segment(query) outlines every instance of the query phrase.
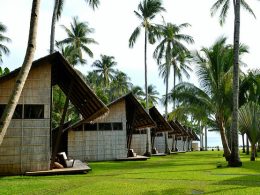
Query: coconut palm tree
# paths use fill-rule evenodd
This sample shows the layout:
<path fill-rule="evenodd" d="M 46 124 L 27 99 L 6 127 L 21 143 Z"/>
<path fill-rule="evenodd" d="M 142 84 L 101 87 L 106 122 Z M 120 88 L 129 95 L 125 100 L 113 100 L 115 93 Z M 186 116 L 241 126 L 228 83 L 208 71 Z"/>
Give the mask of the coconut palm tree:
<path fill-rule="evenodd" d="M 27 48 L 23 64 L 22 65 L 21 69 L 17 77 L 13 91 L 9 98 L 8 104 L 7 104 L 0 120 L 0 144 L 1 146 L 4 137 L 13 115 L 23 89 L 24 85 L 29 73 L 32 63 L 33 60 L 36 47 L 36 41 L 38 25 L 38 18 L 39 14 L 40 0 L 33 0 L 32 2 L 31 17 L 29 33 Z"/>
<path fill-rule="evenodd" d="M 259 119 L 260 111 L 260 105 L 254 102 L 249 102 L 241 107 L 239 110 L 239 127 L 241 132 L 246 133 L 251 143 L 251 161 L 255 161 L 256 149 L 256 144 L 260 139 L 260 117 Z"/>
<path fill-rule="evenodd" d="M 224 155 L 228 161 L 231 153 L 226 136 L 226 129 L 229 117 L 231 113 L 231 107 L 230 102 L 232 98 L 232 87 L 233 49 L 232 45 L 226 45 L 226 38 L 220 38 L 212 47 L 208 48 L 202 48 L 202 54 L 197 52 L 193 60 L 198 64 L 197 69 L 197 73 L 202 90 L 191 83 L 182 83 L 178 85 L 173 93 L 172 98 L 191 106 L 200 106 L 204 108 L 209 111 L 209 115 L 213 116 L 216 123 L 220 132 L 222 142 L 224 150 Z M 247 48 L 244 46 L 240 46 L 240 54 L 247 52 Z"/>
<path fill-rule="evenodd" d="M 183 43 L 184 42 L 189 44 L 194 42 L 193 38 L 189 35 L 181 34 L 181 30 L 186 27 L 191 26 L 187 23 L 184 23 L 180 25 L 176 25 L 171 23 L 167 23 L 167 25 L 164 21 L 164 25 L 158 25 L 160 30 L 160 37 L 162 37 L 162 39 L 156 48 L 154 52 L 154 58 L 156 58 L 159 66 L 160 71 L 160 75 L 164 78 L 164 82 L 166 85 L 165 107 L 165 115 L 167 118 L 168 114 L 168 86 L 169 82 L 170 66 L 172 65 L 173 67 L 177 65 L 177 60 L 181 60 L 183 61 L 183 58 L 181 59 L 182 55 L 181 54 L 189 51 Z M 163 59 L 166 63 L 162 64 L 161 63 Z M 175 71 L 174 71 L 173 75 L 176 75 Z M 174 68 L 172 69 L 174 70 L 178 67 Z"/>
<path fill-rule="evenodd" d="M 142 27 L 144 30 L 145 35 L 144 46 L 144 56 L 145 76 L 145 92 L 146 98 L 145 107 L 148 113 L 149 102 L 148 104 L 148 94 L 147 73 L 147 41 L 152 44 L 155 43 L 155 36 L 157 33 L 156 26 L 151 23 L 151 22 L 156 16 L 158 14 L 166 10 L 163 6 L 162 8 L 162 4 L 161 0 L 144 0 L 138 4 L 138 11 L 134 11 L 134 12 L 137 17 L 141 22 L 141 24 L 137 27 L 135 29 L 131 35 L 129 41 L 129 46 L 131 49 L 134 45 L 138 36 L 140 35 L 141 29 Z M 147 134 L 146 155 L 149 156 L 151 155 L 150 133 L 150 129 L 148 127 L 147 129 Z"/>
<path fill-rule="evenodd" d="M 150 109 L 152 106 L 153 106 L 158 104 L 159 96 L 158 98 L 159 93 L 156 89 L 156 86 L 151 84 L 152 85 L 148 85 L 148 105 Z M 147 102 L 146 97 L 145 95 L 144 99 L 146 103 Z"/>
<path fill-rule="evenodd" d="M 89 38 L 88 35 L 94 32 L 94 29 L 90 28 L 86 22 L 81 22 L 77 19 L 79 18 L 74 16 L 73 21 L 70 26 L 70 29 L 63 25 L 62 24 L 62 28 L 66 31 L 68 38 L 66 38 L 62 40 L 57 42 L 57 46 L 66 45 L 64 46 L 69 45 L 75 49 L 81 59 L 83 59 L 82 55 L 83 57 L 82 51 L 84 51 L 89 57 L 93 57 L 93 54 L 91 50 L 88 46 L 90 44 L 97 44 L 97 43 L 93 38 Z"/>
<path fill-rule="evenodd" d="M 139 86 L 133 86 L 131 90 L 131 91 L 137 99 L 141 102 L 142 99 L 143 101 L 143 98 L 145 95 L 141 87 Z"/>
<path fill-rule="evenodd" d="M 144 0 L 138 4 L 138 11 L 134 11 L 135 14 L 141 22 L 141 24 L 137 27 L 136 28 L 131 35 L 129 41 L 129 47 L 131 48 L 135 45 L 136 40 L 140 34 L 141 30 L 141 28 L 143 28 L 145 32 L 144 49 L 144 56 L 145 76 L 145 81 L 146 107 L 148 110 L 148 94 L 147 73 L 147 41 L 152 44 L 155 43 L 156 26 L 151 23 L 151 22 L 156 16 L 156 15 L 165 10 L 162 6 L 162 4 L 161 0 Z"/>
<path fill-rule="evenodd" d="M 114 75 L 113 79 L 111 83 L 110 90 L 111 95 L 110 96 L 110 101 L 112 101 L 120 97 L 129 92 L 132 87 L 132 83 L 130 82 L 130 78 L 124 72 L 116 70 L 114 73 Z"/>
<path fill-rule="evenodd" d="M 95 72 L 99 75 L 101 80 L 103 81 L 104 87 L 108 88 L 110 86 L 110 82 L 111 82 L 113 78 L 115 73 L 115 69 L 114 68 L 117 64 L 116 60 L 115 62 L 113 56 L 101 55 L 100 54 L 101 59 L 100 60 L 96 60 L 91 66 L 95 68 L 94 72 Z"/>
<path fill-rule="evenodd" d="M 234 66 L 233 67 L 233 103 L 231 133 L 232 134 L 231 147 L 232 151 L 231 156 L 229 162 L 229 166 L 237 167 L 238 166 L 242 166 L 242 162 L 241 162 L 239 154 L 238 139 L 238 119 L 239 97 L 239 48 L 240 42 L 239 44 L 240 38 L 240 8 L 241 6 L 250 13 L 254 16 L 255 16 L 253 11 L 250 7 L 246 2 L 245 0 L 233 0 L 232 3 L 233 3 L 234 13 L 234 37 L 233 42 L 234 48 L 233 46 L 234 51 L 233 62 Z M 220 24 L 223 24 L 227 15 L 227 11 L 229 10 L 231 2 L 231 0 L 217 0 L 215 4 L 212 6 L 211 10 L 211 14 L 214 15 L 218 10 L 222 10 L 220 12 Z"/>
<path fill-rule="evenodd" d="M 3 33 L 5 33 L 7 30 L 6 26 L 0 22 L 0 65 L 2 62 L 2 58 L 3 54 L 8 55 L 10 51 L 9 51 L 8 47 L 3 44 L 6 43 L 7 43 L 11 41 L 11 39 L 5 36 Z"/>
<path fill-rule="evenodd" d="M 51 27 L 50 44 L 50 53 L 53 53 L 54 51 L 55 33 L 56 22 L 60 19 L 63 9 L 65 1 L 66 0 L 54 0 L 54 7 L 53 11 Z M 99 4 L 99 0 L 85 0 L 87 4 L 91 7 L 92 7 L 93 10 L 98 7 Z"/>

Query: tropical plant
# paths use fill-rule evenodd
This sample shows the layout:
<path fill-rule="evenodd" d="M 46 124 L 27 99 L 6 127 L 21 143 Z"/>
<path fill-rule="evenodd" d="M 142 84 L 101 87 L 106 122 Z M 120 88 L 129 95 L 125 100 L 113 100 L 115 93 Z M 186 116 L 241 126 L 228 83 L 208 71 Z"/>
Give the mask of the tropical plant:
<path fill-rule="evenodd" d="M 232 118 L 231 133 L 232 137 L 231 144 L 231 150 L 232 148 L 231 156 L 229 162 L 229 166 L 237 167 L 238 166 L 242 166 L 242 162 L 240 160 L 238 142 L 238 119 L 239 97 L 239 48 L 240 42 L 239 44 L 240 38 L 240 9 L 241 5 L 246 10 L 254 16 L 255 16 L 252 9 L 250 7 L 246 2 L 245 0 L 233 0 L 232 3 L 233 3 L 234 13 L 234 26 L 233 47 L 234 51 L 233 62 L 234 66 L 233 67 L 233 101 Z M 221 10 L 220 15 L 220 24 L 224 24 L 227 13 L 230 7 L 231 0 L 217 0 L 215 4 L 212 6 L 211 10 L 211 14 L 213 15 L 219 10 Z"/>
<path fill-rule="evenodd" d="M 155 25 L 150 22 L 156 17 L 156 15 L 165 10 L 162 6 L 162 4 L 161 0 L 144 0 L 138 4 L 138 11 L 134 11 L 135 14 L 140 21 L 141 19 L 141 24 L 135 29 L 130 37 L 129 42 L 129 47 L 131 48 L 135 45 L 136 40 L 140 34 L 141 30 L 141 28 L 144 28 L 145 33 L 144 54 L 145 77 L 145 83 L 146 107 L 148 110 L 148 94 L 147 73 L 147 41 L 149 41 L 149 43 L 154 44 L 156 40 L 155 41 L 155 37 L 157 29 Z"/>
<path fill-rule="evenodd" d="M 102 81 L 104 87 L 108 88 L 110 86 L 110 82 L 112 81 L 114 77 L 115 71 L 114 67 L 118 64 L 116 63 L 118 62 L 114 61 L 114 56 L 100 55 L 101 60 L 96 60 L 91 66 L 95 68 L 94 72 L 96 72 Z"/>
<path fill-rule="evenodd" d="M 251 161 L 255 161 L 256 149 L 256 144 L 260 139 L 260 105 L 254 102 L 249 102 L 241 107 L 239 110 L 239 126 L 240 130 L 242 133 L 246 133 L 251 143 Z"/>
<path fill-rule="evenodd" d="M 133 86 L 131 90 L 131 91 L 136 98 L 140 101 L 144 99 L 143 98 L 145 95 L 141 87 L 139 86 Z"/>
<path fill-rule="evenodd" d="M 3 61 L 2 58 L 3 54 L 8 55 L 10 51 L 9 51 L 8 47 L 3 44 L 6 43 L 7 43 L 11 41 L 11 39 L 5 36 L 3 33 L 5 33 L 7 30 L 6 26 L 0 22 L 0 65 Z"/>
<path fill-rule="evenodd" d="M 232 107 L 231 107 L 230 103 L 232 96 L 232 86 L 233 50 L 232 46 L 226 44 L 226 38 L 219 38 L 216 42 L 211 48 L 202 48 L 202 55 L 198 52 L 194 55 L 194 60 L 197 64 L 197 73 L 200 83 L 201 89 L 197 87 L 193 84 L 184 82 L 177 85 L 175 91 L 173 91 L 172 96 L 173 100 L 175 99 L 184 104 L 188 106 L 188 108 L 196 107 L 198 106 L 204 108 L 208 114 L 213 117 L 215 121 L 220 132 L 222 142 L 225 156 L 228 161 L 231 153 L 226 136 L 226 131 L 228 120 L 230 116 Z M 240 46 L 240 54 L 247 52 L 247 48 L 244 46 Z"/>
<path fill-rule="evenodd" d="M 36 47 L 36 43 L 38 24 L 39 9 L 40 5 L 40 0 L 33 0 L 32 2 L 31 17 L 29 33 L 27 48 L 23 64 L 17 77 L 13 91 L 9 98 L 8 104 L 7 105 L 4 110 L 4 111 L 0 120 L 0 146 L 6 133 L 8 127 L 10 123 L 16 107 L 18 103 L 20 97 L 26 80 L 28 76 L 30 69 L 32 65 L 32 60 L 33 60 Z"/>
<path fill-rule="evenodd" d="M 158 104 L 159 96 L 158 98 L 159 93 L 156 89 L 156 86 L 151 84 L 152 85 L 148 85 L 148 101 L 146 99 L 146 95 L 143 100 L 146 102 L 148 102 L 148 107 L 149 106 L 148 108 L 152 108 L 151 107 Z"/>
<path fill-rule="evenodd" d="M 132 87 L 132 83 L 130 82 L 130 78 L 123 72 L 118 70 L 114 72 L 114 76 L 112 82 L 111 81 L 110 92 L 110 101 L 112 101 L 124 95 L 129 92 Z"/>
<path fill-rule="evenodd" d="M 164 82 L 166 85 L 165 107 L 165 115 L 167 118 L 168 114 L 168 89 L 169 81 L 170 67 L 172 64 L 174 70 L 178 68 L 173 66 L 177 66 L 177 61 L 180 60 L 180 62 L 186 61 L 184 59 L 184 53 L 188 53 L 188 49 L 183 44 L 183 42 L 188 43 L 193 43 L 194 41 L 192 37 L 188 35 L 182 34 L 181 35 L 181 30 L 186 27 L 191 26 L 187 23 L 184 23 L 180 25 L 176 25 L 171 23 L 167 23 L 167 25 L 164 21 L 164 25 L 158 25 L 160 34 L 160 37 L 162 37 L 162 39 L 156 48 L 154 52 L 154 58 L 156 58 L 158 63 L 160 72 L 160 76 L 164 78 Z M 166 63 L 161 64 L 162 60 L 166 61 L 164 62 Z M 175 70 L 173 74 L 175 77 L 176 75 Z"/>
<path fill-rule="evenodd" d="M 66 0 L 54 0 L 54 7 L 53 11 L 51 27 L 50 44 L 50 53 L 53 53 L 54 51 L 55 33 L 56 22 L 58 21 L 61 16 L 63 9 L 65 1 Z M 93 9 L 97 8 L 99 4 L 99 0 L 85 0 L 89 6 Z"/>
<path fill-rule="evenodd" d="M 0 77 L 4 75 L 9 73 L 10 71 L 7 67 L 5 68 L 0 67 Z"/>
<path fill-rule="evenodd" d="M 260 71 L 258 70 L 249 70 L 247 74 L 245 74 L 241 81 L 240 85 L 239 94 L 239 105 L 241 106 L 246 103 L 250 101 L 256 102 L 260 103 Z"/>
<path fill-rule="evenodd" d="M 68 38 L 66 38 L 62 40 L 57 42 L 57 44 L 58 46 L 63 45 L 68 45 L 72 47 L 76 50 L 77 54 L 80 58 L 80 59 L 84 59 L 83 58 L 82 50 L 83 51 L 90 57 L 93 57 L 93 54 L 91 50 L 88 46 L 90 45 L 88 44 L 97 44 L 97 43 L 93 38 L 89 38 L 88 35 L 94 32 L 94 29 L 90 28 L 86 22 L 81 22 L 77 19 L 79 18 L 74 16 L 73 21 L 70 26 L 70 29 L 63 25 L 62 24 L 62 28 L 66 31 Z"/>
<path fill-rule="evenodd" d="M 129 47 L 133 47 L 135 43 L 137 38 L 140 34 L 141 30 L 141 28 L 143 28 L 145 32 L 144 45 L 144 53 L 145 83 L 145 96 L 146 94 L 145 103 L 145 107 L 148 113 L 149 104 L 148 101 L 148 94 L 147 73 L 147 41 L 152 44 L 155 43 L 155 35 L 157 34 L 157 30 L 155 25 L 150 22 L 156 17 L 157 14 L 166 10 L 163 6 L 162 8 L 162 4 L 161 0 L 144 0 L 138 4 L 138 11 L 134 11 L 135 14 L 140 21 L 141 19 L 141 24 L 137 27 L 135 29 L 131 35 L 129 41 Z M 147 136 L 146 151 L 145 155 L 150 156 L 151 154 L 150 133 L 150 129 L 148 127 L 146 132 Z"/>

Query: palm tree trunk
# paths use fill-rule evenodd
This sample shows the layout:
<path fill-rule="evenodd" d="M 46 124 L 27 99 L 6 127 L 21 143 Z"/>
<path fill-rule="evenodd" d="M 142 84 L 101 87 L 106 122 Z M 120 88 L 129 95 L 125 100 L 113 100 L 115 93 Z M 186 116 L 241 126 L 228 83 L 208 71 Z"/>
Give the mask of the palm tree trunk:
<path fill-rule="evenodd" d="M 251 143 L 251 156 L 250 160 L 253 161 L 255 161 L 256 148 L 256 144 Z"/>
<path fill-rule="evenodd" d="M 201 146 L 201 151 L 204 151 L 204 141 L 203 132 L 202 130 L 200 134 Z"/>
<path fill-rule="evenodd" d="M 146 104 L 146 111 L 149 112 L 148 97 L 148 93 L 147 76 L 147 30 L 145 27 L 145 38 L 144 55 L 145 71 L 145 88 Z M 146 150 L 145 155 L 147 156 L 151 156 L 151 144 L 150 139 L 151 141 L 150 136 L 151 138 L 150 132 L 150 128 L 147 128 L 146 131 L 147 136 L 146 143 Z"/>
<path fill-rule="evenodd" d="M 173 81 L 173 91 L 175 91 L 176 81 L 176 68 L 177 67 L 173 66 L 173 76 L 174 74 Z M 175 110 L 175 99 L 173 102 L 173 110 Z"/>
<path fill-rule="evenodd" d="M 50 54 L 54 53 L 54 49 L 55 35 L 55 29 L 56 25 L 57 17 L 58 8 L 59 0 L 55 0 L 55 2 L 52 18 L 51 30 L 50 41 Z"/>
<path fill-rule="evenodd" d="M 234 35 L 234 55 L 233 76 L 233 110 L 232 114 L 231 137 L 231 155 L 229 161 L 229 166 L 235 167 L 239 167 L 242 166 L 242 162 L 241 162 L 239 154 L 238 139 L 238 109 L 239 105 L 238 101 L 239 91 L 239 49 L 240 29 L 240 1 L 242 0 L 235 0 L 235 6 Z"/>
<path fill-rule="evenodd" d="M 245 147 L 244 138 L 244 134 L 242 134 L 242 141 L 243 149 L 242 150 L 244 154 L 245 152 Z"/>
<path fill-rule="evenodd" d="M 173 141 L 172 139 L 172 150 L 173 152 L 176 151 L 175 146 L 175 135 L 173 133 L 172 137 Z"/>
<path fill-rule="evenodd" d="M 246 143 L 247 141 L 246 150 L 246 155 L 249 155 L 249 140 L 247 134 L 246 136 Z"/>
<path fill-rule="evenodd" d="M 205 127 L 205 150 L 207 151 L 208 150 L 207 137 L 207 127 Z"/>
<path fill-rule="evenodd" d="M 221 138 L 224 152 L 224 155 L 227 161 L 229 160 L 231 153 L 230 148 L 229 148 L 225 132 L 225 128 L 223 123 L 222 121 L 218 121 L 218 123 L 220 131 Z"/>
<path fill-rule="evenodd" d="M 36 48 L 36 42 L 38 23 L 38 19 L 40 3 L 40 0 L 33 0 L 32 4 L 31 15 L 30 27 L 27 48 L 23 64 L 19 73 L 16 80 L 15 85 L 11 94 L 7 105 L 5 108 L 4 112 L 0 121 L 0 146 L 6 133 L 6 132 L 9 125 L 19 99 L 30 70 L 31 68 L 34 55 Z"/>
<path fill-rule="evenodd" d="M 166 70 L 167 68 L 166 73 L 166 92 L 165 96 L 166 94 L 165 105 L 165 119 L 167 122 L 168 118 L 168 91 L 169 77 L 169 73 L 168 69 L 169 71 L 168 66 L 169 68 L 168 64 L 169 65 L 168 61 L 170 60 L 165 60 L 167 61 Z M 170 151 L 168 145 L 168 132 L 166 132 L 164 133 L 165 139 L 165 154 L 170 154 Z"/>

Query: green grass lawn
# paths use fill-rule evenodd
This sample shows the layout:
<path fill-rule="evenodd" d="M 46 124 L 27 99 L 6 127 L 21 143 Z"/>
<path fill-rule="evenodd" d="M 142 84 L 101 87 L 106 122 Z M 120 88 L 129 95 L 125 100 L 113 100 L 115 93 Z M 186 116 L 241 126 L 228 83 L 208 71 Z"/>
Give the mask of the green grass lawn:
<path fill-rule="evenodd" d="M 249 161 L 249 156 L 242 154 L 243 167 L 239 168 L 230 168 L 226 167 L 227 164 L 222 156 L 222 152 L 212 151 L 206 152 L 191 152 L 183 154 L 179 154 L 162 157 L 153 157 L 147 161 L 131 162 L 101 162 L 89 163 L 93 170 L 87 174 L 79 175 L 51 176 L 39 176 L 41 177 L 25 176 L 0 177 L 0 194 L 59 194 L 109 194 L 145 194 L 149 195 L 158 194 L 238 194 L 244 195 L 251 194 L 260 194 L 260 161 L 252 162 Z M 217 168 L 217 164 L 221 164 L 222 168 Z"/>

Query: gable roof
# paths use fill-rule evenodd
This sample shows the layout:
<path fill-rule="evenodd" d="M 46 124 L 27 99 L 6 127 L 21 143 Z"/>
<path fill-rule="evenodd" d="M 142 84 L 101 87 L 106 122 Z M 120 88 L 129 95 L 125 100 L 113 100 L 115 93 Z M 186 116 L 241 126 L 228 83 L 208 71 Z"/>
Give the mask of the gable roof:
<path fill-rule="evenodd" d="M 172 120 L 170 121 L 169 122 L 169 123 L 174 130 L 173 132 L 170 132 L 170 134 L 174 134 L 178 136 L 182 136 L 182 131 L 179 126 L 175 123 L 176 122 Z"/>
<path fill-rule="evenodd" d="M 167 132 L 174 131 L 174 130 L 170 125 L 163 117 L 160 113 L 156 108 L 154 105 L 153 107 L 149 109 L 149 113 L 152 118 L 156 123 L 156 127 L 155 128 L 156 132 Z"/>
<path fill-rule="evenodd" d="M 121 97 L 107 105 L 109 107 L 123 100 L 125 100 L 126 108 L 126 116 L 129 124 L 131 124 L 134 129 L 140 129 L 156 127 L 156 123 L 155 122 L 151 117 L 145 110 L 141 104 L 138 101 L 133 94 L 134 93 L 129 93 L 124 96 Z"/>
<path fill-rule="evenodd" d="M 58 51 L 56 53 L 46 56 L 37 60 L 33 62 L 32 67 L 40 66 L 47 63 L 51 64 L 52 71 L 52 85 L 58 85 L 64 93 L 69 98 L 72 103 L 81 114 L 84 118 L 86 120 L 90 121 L 102 115 L 108 111 L 108 109 L 98 97 L 94 93 L 90 88 L 74 69 L 63 57 Z M 0 82 L 17 76 L 21 68 L 18 68 L 6 75 L 0 77 Z M 71 94 L 69 92 L 71 88 Z"/>

